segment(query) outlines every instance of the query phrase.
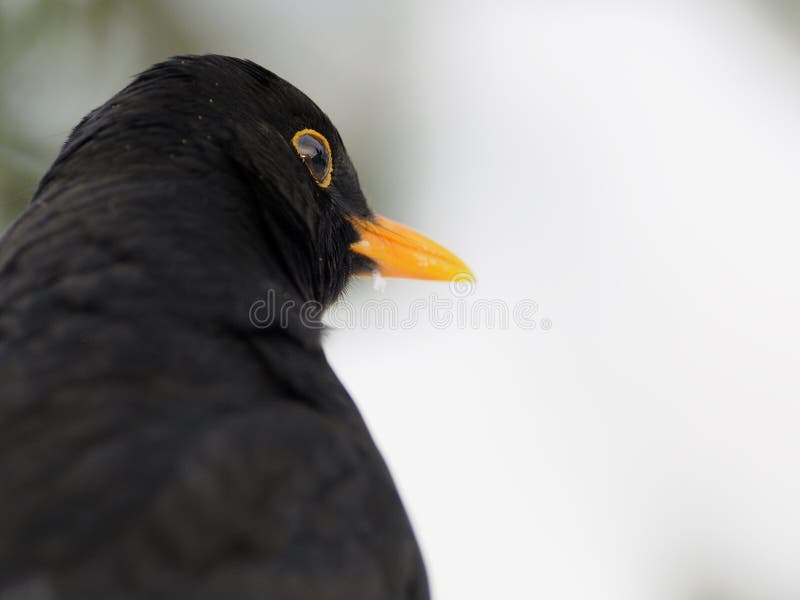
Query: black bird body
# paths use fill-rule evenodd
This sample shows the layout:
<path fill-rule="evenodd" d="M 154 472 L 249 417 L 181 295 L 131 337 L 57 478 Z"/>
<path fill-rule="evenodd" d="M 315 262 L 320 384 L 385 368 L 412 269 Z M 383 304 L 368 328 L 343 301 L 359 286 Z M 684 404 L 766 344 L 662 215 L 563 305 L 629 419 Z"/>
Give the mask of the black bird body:
<path fill-rule="evenodd" d="M 42 181 L 29 208 L 0 241 L 0 598 L 123 598 L 420 599 L 428 596 L 425 572 L 414 536 L 390 475 L 355 406 L 328 365 L 321 348 L 319 331 L 292 309 L 285 321 L 258 328 L 250 320 L 251 305 L 268 294 L 285 306 L 331 303 L 366 259 L 348 251 L 358 235 L 344 215 L 370 216 L 339 135 L 324 114 L 298 90 L 253 63 L 224 57 L 178 57 L 154 67 L 81 122 Z M 312 127 L 331 140 L 335 186 L 319 190 L 287 140 L 302 127 Z"/>

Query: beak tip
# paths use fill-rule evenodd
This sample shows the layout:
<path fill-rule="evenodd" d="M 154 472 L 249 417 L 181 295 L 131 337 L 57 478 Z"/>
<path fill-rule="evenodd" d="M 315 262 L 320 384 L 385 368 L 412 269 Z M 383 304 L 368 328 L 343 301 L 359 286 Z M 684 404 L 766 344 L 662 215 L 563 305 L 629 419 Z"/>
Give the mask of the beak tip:
<path fill-rule="evenodd" d="M 473 272 L 464 264 L 459 271 L 458 271 L 452 276 L 451 281 L 455 283 L 462 282 L 470 283 L 475 284 L 477 280 Z"/>

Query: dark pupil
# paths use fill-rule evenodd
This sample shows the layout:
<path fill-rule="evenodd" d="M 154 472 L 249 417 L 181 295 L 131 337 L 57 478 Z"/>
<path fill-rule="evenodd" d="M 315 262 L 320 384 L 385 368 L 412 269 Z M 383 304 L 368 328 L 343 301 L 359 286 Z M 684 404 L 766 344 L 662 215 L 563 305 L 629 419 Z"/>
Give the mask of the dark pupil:
<path fill-rule="evenodd" d="M 314 178 L 319 182 L 324 181 L 327 176 L 329 169 L 330 160 L 326 149 L 321 142 L 311 135 L 306 134 L 299 137 L 296 142 L 298 150 L 303 160 Z"/>

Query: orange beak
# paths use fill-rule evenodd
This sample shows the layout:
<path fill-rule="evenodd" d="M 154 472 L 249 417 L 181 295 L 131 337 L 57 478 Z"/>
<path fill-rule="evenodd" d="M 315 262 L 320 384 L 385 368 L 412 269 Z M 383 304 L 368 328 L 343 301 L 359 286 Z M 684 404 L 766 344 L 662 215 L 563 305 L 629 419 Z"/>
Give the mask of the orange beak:
<path fill-rule="evenodd" d="M 365 256 L 375 262 L 381 276 L 431 280 L 445 280 L 462 279 L 474 281 L 474 276 L 465 263 L 450 251 L 428 238 L 408 227 L 380 216 L 375 216 L 374 221 L 351 216 L 350 220 L 362 238 L 350 246 L 352 251 Z"/>

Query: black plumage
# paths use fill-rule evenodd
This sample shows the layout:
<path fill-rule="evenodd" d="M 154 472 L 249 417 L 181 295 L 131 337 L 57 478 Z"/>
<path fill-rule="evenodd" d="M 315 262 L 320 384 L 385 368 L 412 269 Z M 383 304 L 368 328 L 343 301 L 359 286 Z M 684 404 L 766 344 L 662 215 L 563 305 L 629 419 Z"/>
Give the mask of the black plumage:
<path fill-rule="evenodd" d="M 320 345 L 320 332 L 299 309 L 311 301 L 325 307 L 340 294 L 351 275 L 369 266 L 369 259 L 349 250 L 359 236 L 348 217 L 372 218 L 338 132 L 327 118 L 300 90 L 251 62 L 220 56 L 178 57 L 153 67 L 78 124 L 39 187 L 30 206 L 0 242 L 0 598 L 123 598 L 416 599 L 428 597 L 426 575 L 414 536 L 390 475 L 355 406 L 328 365 Z M 327 189 L 316 184 L 289 141 L 302 128 L 314 128 L 330 141 L 334 178 Z M 250 306 L 269 296 L 290 309 L 287 322 L 255 327 Z"/>

